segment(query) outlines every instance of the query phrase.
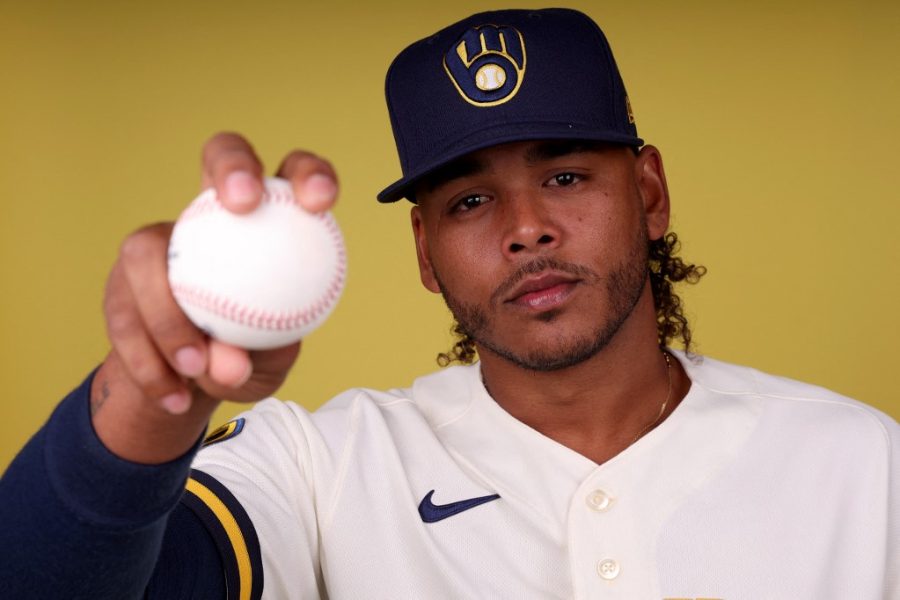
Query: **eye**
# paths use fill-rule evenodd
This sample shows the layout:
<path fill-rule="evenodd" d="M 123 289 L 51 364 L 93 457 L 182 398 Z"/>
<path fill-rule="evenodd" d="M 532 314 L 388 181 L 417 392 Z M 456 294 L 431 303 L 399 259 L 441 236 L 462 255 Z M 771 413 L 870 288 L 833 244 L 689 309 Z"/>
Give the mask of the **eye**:
<path fill-rule="evenodd" d="M 481 194 L 470 194 L 472 195 L 464 196 L 451 206 L 451 212 L 463 212 L 472 210 L 477 208 L 489 201 L 491 197 Z"/>
<path fill-rule="evenodd" d="M 565 172 L 553 176 L 547 181 L 546 185 L 564 187 L 572 185 L 582 180 L 582 176 L 575 173 Z"/>

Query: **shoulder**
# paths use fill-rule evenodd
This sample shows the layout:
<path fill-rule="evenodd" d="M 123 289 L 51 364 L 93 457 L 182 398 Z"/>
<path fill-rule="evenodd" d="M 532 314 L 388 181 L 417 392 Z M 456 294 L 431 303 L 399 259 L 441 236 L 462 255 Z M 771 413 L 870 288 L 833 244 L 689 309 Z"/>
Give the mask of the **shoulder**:
<path fill-rule="evenodd" d="M 455 419 L 467 410 L 474 396 L 481 387 L 480 369 L 477 365 L 450 367 L 415 379 L 410 386 L 381 391 L 367 388 L 357 388 L 348 390 L 331 399 L 310 416 L 317 427 L 328 429 L 343 422 L 345 428 L 349 421 L 363 421 L 373 418 L 380 420 L 389 417 L 392 421 L 406 417 L 424 421 L 436 428 L 446 421 Z"/>
<path fill-rule="evenodd" d="M 380 431 L 387 435 L 397 435 L 411 430 L 432 429 L 465 413 L 475 391 L 481 386 L 480 371 L 477 366 L 452 367 L 418 378 L 408 387 L 379 390 L 367 388 L 355 388 L 347 390 L 330 399 L 315 411 L 309 411 L 299 403 L 271 398 L 265 400 L 210 433 L 204 446 L 217 446 L 221 442 L 233 439 L 241 444 L 226 444 L 230 446 L 252 446 L 268 452 L 276 446 L 337 453 L 355 436 L 365 430 L 369 436 Z"/>
<path fill-rule="evenodd" d="M 689 358 L 677 353 L 694 386 L 722 401 L 730 400 L 753 405 L 764 419 L 786 430 L 801 430 L 816 437 L 841 436 L 842 444 L 865 439 L 880 446 L 892 447 L 895 453 L 900 445 L 900 425 L 891 417 L 869 405 L 819 386 L 764 372 L 749 367 L 732 364 L 701 356 Z"/>

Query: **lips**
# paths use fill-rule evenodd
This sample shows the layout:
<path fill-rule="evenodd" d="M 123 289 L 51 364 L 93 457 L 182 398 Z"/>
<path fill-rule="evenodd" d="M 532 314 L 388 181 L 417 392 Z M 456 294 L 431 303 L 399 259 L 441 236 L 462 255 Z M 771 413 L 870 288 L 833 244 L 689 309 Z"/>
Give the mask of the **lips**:
<path fill-rule="evenodd" d="M 506 298 L 504 302 L 534 309 L 547 309 L 556 307 L 566 299 L 580 280 L 570 275 L 554 272 L 546 272 L 535 276 L 526 278 L 513 288 Z"/>

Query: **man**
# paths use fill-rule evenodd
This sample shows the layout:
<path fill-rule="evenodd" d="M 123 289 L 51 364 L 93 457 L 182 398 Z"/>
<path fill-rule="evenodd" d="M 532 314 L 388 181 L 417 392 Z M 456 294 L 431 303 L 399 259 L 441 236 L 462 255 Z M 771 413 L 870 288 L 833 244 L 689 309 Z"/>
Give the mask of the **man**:
<path fill-rule="evenodd" d="M 381 202 L 410 198 L 420 274 L 426 289 L 442 293 L 464 336 L 450 358 L 468 359 L 475 348 L 480 362 L 420 378 L 408 390 L 349 390 L 312 415 L 292 404 L 268 400 L 208 437 L 203 451 L 194 455 L 211 413 L 222 398 L 253 402 L 274 393 L 298 354 L 298 346 L 252 354 L 203 337 L 178 310 L 165 283 L 165 251 L 171 225 L 150 226 L 128 237 L 109 278 L 104 308 L 113 350 L 96 372 L 67 399 L 11 466 L 3 480 L 4 542 L 22 551 L 5 565 L 3 597 L 330 598 L 878 598 L 900 594 L 897 567 L 897 424 L 873 409 L 827 391 L 667 349 L 672 337 L 691 338 L 670 283 L 703 273 L 672 256 L 674 238 L 668 235 L 669 200 L 660 152 L 639 139 L 622 82 L 604 37 L 593 22 L 572 10 L 483 12 L 412 45 L 397 57 L 387 76 L 387 96 L 404 177 L 379 194 Z M 251 212 L 259 200 L 262 167 L 245 139 L 226 133 L 211 140 L 204 150 L 204 178 L 235 212 Z M 295 151 L 278 168 L 309 211 L 333 204 L 338 185 L 329 164 L 313 155 Z"/>

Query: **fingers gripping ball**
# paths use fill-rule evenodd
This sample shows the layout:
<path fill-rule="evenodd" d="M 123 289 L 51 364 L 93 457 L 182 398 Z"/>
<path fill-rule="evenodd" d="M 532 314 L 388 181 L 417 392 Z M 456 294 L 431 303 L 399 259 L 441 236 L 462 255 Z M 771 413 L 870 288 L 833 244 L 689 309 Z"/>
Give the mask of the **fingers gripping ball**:
<path fill-rule="evenodd" d="M 254 212 L 243 215 L 232 214 L 219 203 L 214 189 L 206 190 L 192 202 L 179 218 L 174 228 L 168 251 L 169 282 L 176 301 L 193 323 L 216 339 L 247 349 L 271 349 L 294 343 L 318 327 L 332 311 L 343 291 L 346 269 L 346 254 L 343 238 L 331 213 L 310 214 L 296 204 L 289 181 L 268 177 L 262 203 Z"/>

